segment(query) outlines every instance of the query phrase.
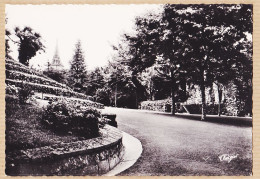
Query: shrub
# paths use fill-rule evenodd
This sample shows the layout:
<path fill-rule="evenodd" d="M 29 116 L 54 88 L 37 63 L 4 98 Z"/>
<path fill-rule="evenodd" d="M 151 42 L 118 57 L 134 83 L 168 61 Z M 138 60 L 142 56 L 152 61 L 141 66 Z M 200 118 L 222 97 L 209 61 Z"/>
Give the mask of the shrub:
<path fill-rule="evenodd" d="M 188 105 L 184 105 L 191 114 L 201 114 L 202 109 L 201 108 L 201 104 L 186 104 Z"/>
<path fill-rule="evenodd" d="M 17 87 L 13 85 L 8 85 L 7 83 L 6 88 L 6 94 L 13 95 L 17 96 L 19 91 L 19 87 L 18 89 Z"/>
<path fill-rule="evenodd" d="M 49 145 L 58 145 L 62 143 L 68 143 L 86 139 L 80 136 L 67 134 L 63 135 L 57 134 L 53 131 L 48 129 L 48 128 L 40 119 L 42 118 L 43 110 L 36 105 L 31 104 L 21 105 L 19 104 L 18 97 L 11 95 L 5 95 L 6 102 L 5 119 L 6 129 L 5 133 L 6 151 L 7 153 L 19 150 L 25 150 L 34 148 L 43 147 Z"/>
<path fill-rule="evenodd" d="M 19 104 L 19 100 L 17 96 L 12 95 L 8 94 L 6 94 L 5 97 L 5 117 L 7 118 L 13 114 L 14 113 L 13 109 L 16 109 Z"/>
<path fill-rule="evenodd" d="M 188 110 L 191 114 L 201 114 L 202 108 L 201 104 L 186 104 L 188 105 L 184 105 Z M 215 115 L 219 114 L 218 113 L 218 104 L 206 104 L 206 114 Z M 226 110 L 223 104 L 221 104 L 221 114 L 225 114 L 226 112 Z"/>
<path fill-rule="evenodd" d="M 90 100 L 86 99 L 76 98 L 72 98 L 61 96 L 56 96 L 44 95 L 44 100 L 48 100 L 54 102 L 56 102 L 62 99 L 64 99 L 71 104 L 75 106 L 82 105 L 80 106 L 87 107 L 92 107 L 100 109 L 104 109 L 104 105 L 100 103 L 94 102 Z"/>
<path fill-rule="evenodd" d="M 44 77 L 33 74 L 22 72 L 10 70 L 6 70 L 6 78 L 9 79 L 17 80 L 21 81 L 34 83 L 38 84 L 49 85 L 56 87 L 65 88 L 69 90 L 71 90 L 70 88 L 63 84 L 53 80 L 46 77 Z"/>
<path fill-rule="evenodd" d="M 100 112 L 92 107 L 88 107 L 71 103 L 64 99 L 60 100 L 56 101 L 58 102 L 53 102 L 47 106 L 47 107 L 44 111 L 42 118 L 45 124 L 46 124 L 53 129 L 58 132 L 63 133 L 71 133 L 75 134 L 89 138 L 98 136 L 99 132 L 99 122 L 98 118 L 100 117 Z"/>
<path fill-rule="evenodd" d="M 97 89 L 95 97 L 96 97 L 96 101 L 105 105 L 108 106 L 110 105 L 110 102 L 111 90 L 110 90 L 106 88 L 100 88 L 102 89 Z"/>
<path fill-rule="evenodd" d="M 29 85 L 23 84 L 22 85 L 18 93 L 19 101 L 21 104 L 25 104 L 29 98 L 30 98 L 33 93 L 32 89 Z"/>
<path fill-rule="evenodd" d="M 19 72 L 24 72 L 29 74 L 33 74 L 38 76 L 47 77 L 43 75 L 44 74 L 34 69 L 30 69 L 26 66 L 18 62 L 18 61 L 6 59 L 5 61 L 6 70 L 13 70 Z"/>
<path fill-rule="evenodd" d="M 171 101 L 169 98 L 167 99 L 152 101 L 145 101 L 141 102 L 141 109 L 148 110 L 160 111 L 164 112 L 168 111 L 166 112 L 170 112 L 171 106 Z"/>
<path fill-rule="evenodd" d="M 48 71 L 44 71 L 43 74 L 52 79 L 60 83 L 65 83 L 65 76 L 64 72 L 60 71 L 50 70 Z"/>
<path fill-rule="evenodd" d="M 169 99 L 150 101 L 145 101 L 141 102 L 140 108 L 145 110 L 149 110 L 166 112 L 170 112 L 171 110 L 171 99 L 167 98 Z M 201 108 L 201 104 L 185 104 L 177 102 L 175 105 L 176 112 L 180 113 L 184 113 L 187 111 L 183 108 L 185 107 L 191 114 L 201 114 L 202 109 Z M 207 104 L 206 107 L 206 113 L 208 114 L 217 115 L 218 113 L 218 104 Z M 221 114 L 226 114 L 227 112 L 225 105 L 221 104 Z"/>

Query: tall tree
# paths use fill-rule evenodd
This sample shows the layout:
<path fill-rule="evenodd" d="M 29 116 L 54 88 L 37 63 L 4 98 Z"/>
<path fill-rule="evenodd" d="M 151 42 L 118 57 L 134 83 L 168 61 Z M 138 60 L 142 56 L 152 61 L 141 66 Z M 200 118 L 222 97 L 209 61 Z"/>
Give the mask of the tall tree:
<path fill-rule="evenodd" d="M 88 76 L 86 82 L 86 93 L 89 95 L 95 96 L 93 95 L 95 95 L 97 90 L 104 87 L 105 83 L 104 75 L 103 73 L 103 69 L 98 67 L 96 68 L 88 74 Z"/>
<path fill-rule="evenodd" d="M 20 62 L 28 66 L 29 64 L 29 60 L 37 54 L 37 52 L 44 51 L 45 47 L 42 43 L 42 39 L 40 34 L 36 32 L 31 28 L 29 27 L 25 27 L 22 29 L 21 29 L 18 27 L 16 27 L 15 30 L 15 34 L 18 38 L 19 40 L 18 42 L 14 41 L 14 42 L 18 44 L 19 48 L 18 49 L 19 55 L 18 57 Z"/>
<path fill-rule="evenodd" d="M 71 66 L 70 67 L 68 78 L 69 85 L 72 87 L 77 91 L 82 92 L 83 88 L 84 83 L 85 84 L 87 72 L 86 68 L 84 55 L 82 50 L 81 43 L 82 42 L 78 41 L 75 46 L 75 49 L 73 57 L 70 63 Z"/>
<path fill-rule="evenodd" d="M 158 32 L 160 24 L 159 21 L 160 15 L 148 14 L 143 17 L 137 17 L 135 21 L 135 26 L 136 34 L 125 34 L 125 42 L 128 46 L 127 54 L 126 59 L 126 63 L 131 70 L 131 80 L 135 87 L 136 107 L 138 107 L 138 103 L 143 100 L 146 100 L 148 95 L 145 87 L 142 81 L 141 73 L 146 69 L 150 67 L 154 64 L 157 57 L 157 48 L 159 41 L 159 34 Z"/>
<path fill-rule="evenodd" d="M 113 102 L 114 106 L 119 107 L 123 107 L 136 108 L 136 98 L 135 94 L 136 88 L 133 82 L 132 81 L 131 74 L 131 70 L 127 64 L 123 61 L 121 61 L 125 59 L 118 57 L 118 53 L 114 58 L 117 58 L 112 61 L 109 64 L 108 68 L 109 70 L 108 85 L 112 87 L 113 91 L 112 93 L 113 95 Z"/>
<path fill-rule="evenodd" d="M 147 91 L 142 84 L 142 83 L 138 78 L 143 71 L 153 65 L 156 72 L 157 77 L 152 79 L 158 79 L 153 82 L 160 80 L 159 84 L 168 84 L 171 86 L 172 106 L 172 114 L 175 114 L 175 105 L 176 97 L 178 89 L 177 87 L 179 82 L 178 77 L 181 75 L 179 74 L 184 72 L 182 69 L 184 65 L 184 60 L 183 56 L 188 52 L 188 48 L 186 44 L 185 35 L 186 35 L 183 30 L 183 20 L 180 22 L 181 19 L 179 14 L 173 10 L 168 8 L 166 8 L 171 6 L 166 6 L 163 16 L 159 15 L 148 14 L 144 17 L 140 17 L 136 18 L 136 34 L 132 35 L 125 35 L 128 46 L 128 53 L 127 60 L 128 64 L 132 70 L 132 80 L 136 87 L 136 94 L 138 94 L 139 99 L 143 99 L 139 96 L 145 96 L 143 92 Z"/>
<path fill-rule="evenodd" d="M 183 6 L 165 5 L 160 22 L 159 31 L 158 31 L 160 38 L 160 43 L 158 49 L 158 56 L 161 58 L 157 58 L 156 70 L 159 75 L 161 79 L 164 79 L 164 81 L 169 83 L 171 90 L 171 98 L 172 104 L 171 111 L 173 115 L 176 113 L 175 105 L 179 91 L 179 84 L 183 83 L 181 81 L 186 72 L 186 66 L 187 56 L 190 51 L 190 46 L 188 42 L 188 35 L 186 30 L 189 26 L 185 19 L 179 11 L 185 10 Z"/>
<path fill-rule="evenodd" d="M 194 24 L 190 29 L 190 41 L 193 51 L 191 61 L 191 75 L 193 82 L 197 83 L 200 87 L 202 95 L 202 120 L 204 119 L 206 114 L 205 93 L 205 86 L 213 82 L 217 83 L 218 87 L 222 86 L 232 79 L 233 73 L 230 68 L 239 61 L 239 55 L 240 51 L 239 46 L 240 42 L 245 36 L 244 32 L 247 32 L 246 28 L 250 28 L 250 16 L 250 9 L 246 8 L 242 5 L 199 5 L 193 7 L 194 14 L 189 19 L 190 22 Z M 221 97 L 221 89 L 219 89 L 219 97 Z M 246 18 L 249 22 L 244 22 Z"/>
<path fill-rule="evenodd" d="M 142 71 L 152 66 L 156 67 L 157 76 L 153 78 L 170 84 L 171 88 L 172 106 L 172 113 L 175 114 L 175 104 L 178 93 L 182 93 L 185 97 L 185 89 L 186 83 L 197 84 L 200 88 L 202 105 L 202 114 L 201 119 L 203 120 L 206 115 L 206 87 L 216 83 L 219 87 L 219 95 L 221 98 L 222 89 L 220 88 L 231 80 L 235 80 L 237 84 L 243 87 L 240 96 L 246 91 L 245 86 L 250 86 L 250 68 L 251 64 L 250 59 L 248 63 L 242 52 L 246 50 L 245 46 L 251 43 L 241 43 L 245 38 L 252 28 L 252 7 L 245 5 L 165 5 L 161 18 L 157 19 L 153 18 L 141 17 L 137 18 L 136 23 L 136 34 L 132 35 L 125 35 L 126 39 L 125 42 L 128 46 L 125 54 L 125 60 L 131 71 L 132 81 L 138 90 L 138 77 Z M 181 85 L 183 89 L 179 89 Z"/>
<path fill-rule="evenodd" d="M 253 23 L 253 9 L 252 5 L 246 4 L 240 4 L 242 5 L 237 5 L 233 13 L 229 15 L 236 17 L 230 22 L 235 28 L 233 35 L 233 37 L 238 40 L 234 44 L 235 51 L 233 55 L 235 59 L 231 69 L 235 74 L 234 82 L 237 87 L 237 94 L 236 99 L 237 97 L 238 111 L 239 111 L 238 115 L 245 115 L 249 113 L 252 114 L 252 70 L 253 66 L 252 61 L 252 50 L 253 52 L 252 43 L 252 39 L 249 37 L 252 37 Z"/>
<path fill-rule="evenodd" d="M 9 43 L 10 37 L 11 34 L 9 29 L 6 28 L 5 31 L 5 58 L 8 59 L 12 59 L 12 57 L 10 55 L 11 51 Z M 7 16 L 5 19 L 5 24 L 7 24 L 8 20 Z"/>

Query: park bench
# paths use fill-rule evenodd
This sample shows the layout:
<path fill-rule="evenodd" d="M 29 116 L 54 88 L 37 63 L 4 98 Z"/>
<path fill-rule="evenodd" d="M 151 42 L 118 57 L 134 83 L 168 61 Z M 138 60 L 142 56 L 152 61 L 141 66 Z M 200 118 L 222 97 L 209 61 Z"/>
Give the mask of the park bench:
<path fill-rule="evenodd" d="M 108 124 L 114 127 L 117 127 L 116 116 L 116 114 L 107 113 L 103 113 L 102 115 L 101 113 L 101 117 L 108 119 Z"/>

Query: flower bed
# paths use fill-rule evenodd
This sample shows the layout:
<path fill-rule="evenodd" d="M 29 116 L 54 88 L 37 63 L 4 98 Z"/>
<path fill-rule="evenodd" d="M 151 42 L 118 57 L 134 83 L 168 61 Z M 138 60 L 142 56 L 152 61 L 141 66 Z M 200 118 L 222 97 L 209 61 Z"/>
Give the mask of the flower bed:
<path fill-rule="evenodd" d="M 46 124 L 56 132 L 64 133 L 68 133 L 68 132 L 90 138 L 93 137 L 97 137 L 99 134 L 99 120 L 98 120 L 101 116 L 99 111 L 92 106 L 86 105 L 82 105 L 77 101 L 68 100 L 64 98 L 65 99 L 60 99 L 48 105 L 46 109 L 44 109 L 44 111 L 42 119 L 44 122 Z"/>
<path fill-rule="evenodd" d="M 80 137 L 77 133 L 57 134 L 57 130 L 50 130 L 42 120 L 43 112 L 44 114 L 43 108 L 33 104 L 19 105 L 17 97 L 13 95 L 6 95 L 6 169 L 6 174 L 9 175 L 65 175 L 100 175 L 112 169 L 119 161 L 123 154 L 122 139 L 122 135 L 120 131 L 102 123 L 102 119 L 98 121 L 99 133 L 98 137 L 90 139 L 85 135 Z M 94 119 L 99 115 L 99 112 L 88 108 L 84 111 L 82 106 L 78 109 L 77 105 L 68 102 L 70 106 L 73 106 L 71 116 L 77 117 L 84 113 L 90 116 L 85 115 L 87 120 L 98 122 Z M 84 125 L 86 121 L 79 122 L 79 118 L 72 122 L 75 122 L 71 126 L 72 128 L 76 126 L 81 127 L 89 127 L 89 125 Z M 59 109 L 53 110 L 59 117 L 62 108 L 56 104 L 51 107 L 56 107 Z M 64 121 L 62 120 L 57 122 L 62 125 Z M 79 114 L 77 110 L 81 110 Z"/>

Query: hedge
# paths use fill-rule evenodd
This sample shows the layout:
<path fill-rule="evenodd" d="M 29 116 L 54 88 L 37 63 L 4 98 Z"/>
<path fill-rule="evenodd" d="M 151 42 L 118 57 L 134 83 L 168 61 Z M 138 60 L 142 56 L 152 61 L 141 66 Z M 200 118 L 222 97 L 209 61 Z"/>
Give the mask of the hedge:
<path fill-rule="evenodd" d="M 171 106 L 171 100 L 169 99 L 164 99 L 164 100 L 148 101 L 144 101 L 140 103 L 140 108 L 144 110 L 151 110 L 155 111 L 170 112 Z"/>
<path fill-rule="evenodd" d="M 64 84 L 59 83 L 54 80 L 53 80 L 39 76 L 31 74 L 27 74 L 23 72 L 21 72 L 10 70 L 6 70 L 6 78 L 9 79 L 25 81 L 33 83 L 43 84 L 45 85 L 49 85 L 57 87 L 64 88 L 71 90 L 69 87 Z"/>
<path fill-rule="evenodd" d="M 6 92 L 6 94 L 10 95 L 14 95 L 17 96 L 19 91 L 19 88 L 14 85 L 11 85 L 7 84 L 5 88 Z"/>
<path fill-rule="evenodd" d="M 37 92 L 56 95 L 59 96 L 66 96 L 70 97 L 81 98 L 85 100 L 91 100 L 93 101 L 93 97 L 80 93 L 74 91 L 66 85 L 58 82 L 49 78 L 38 71 L 33 69 L 30 69 L 26 66 L 16 61 L 12 60 L 6 59 L 6 77 L 7 93 L 12 94 L 15 92 L 11 89 L 11 86 L 14 86 L 20 88 L 24 85 L 28 85 L 31 89 Z M 93 102 L 93 106 L 95 106 L 98 108 L 104 108 L 104 105 L 99 103 L 95 103 Z M 57 101 L 58 97 L 51 97 L 52 99 Z M 90 104 L 90 102 L 87 103 Z"/>
<path fill-rule="evenodd" d="M 100 103 L 94 102 L 89 99 L 74 98 L 70 98 L 61 96 L 45 96 L 46 101 L 47 100 L 50 100 L 52 102 L 57 102 L 61 100 L 67 100 L 65 101 L 69 102 L 75 106 L 82 105 L 80 106 L 88 107 L 92 107 L 100 109 L 103 109 L 104 107 L 104 105 Z"/>
<path fill-rule="evenodd" d="M 5 65 L 7 70 L 13 70 L 22 72 L 35 75 L 40 76 L 45 78 L 49 78 L 43 74 L 44 73 L 38 71 L 34 69 L 28 69 L 30 68 L 14 60 L 7 59 L 5 60 L 6 64 Z"/>
<path fill-rule="evenodd" d="M 71 90 L 66 89 L 58 87 L 48 86 L 50 85 L 45 85 L 34 83 L 29 82 L 25 81 L 14 80 L 10 79 L 6 79 L 6 84 L 11 85 L 15 85 L 17 87 L 22 87 L 23 83 L 24 84 L 28 85 L 32 87 L 32 90 L 39 92 L 50 94 L 59 95 L 68 96 L 72 97 L 71 96 L 79 98 L 87 99 L 91 99 L 92 98 L 91 96 L 87 96 L 81 93 L 75 92 Z"/>
<path fill-rule="evenodd" d="M 150 101 L 145 101 L 141 102 L 141 109 L 148 110 L 159 111 L 166 112 L 170 112 L 171 110 L 171 99 L 167 98 L 169 99 Z M 184 112 L 188 112 L 184 109 L 186 108 L 190 114 L 201 114 L 201 104 L 192 104 L 176 103 L 175 105 L 176 112 L 182 113 Z M 206 110 L 207 114 L 217 115 L 218 113 L 218 104 L 207 104 L 206 106 Z M 227 110 L 224 104 L 221 104 L 221 114 L 225 114 L 228 115 Z"/>

